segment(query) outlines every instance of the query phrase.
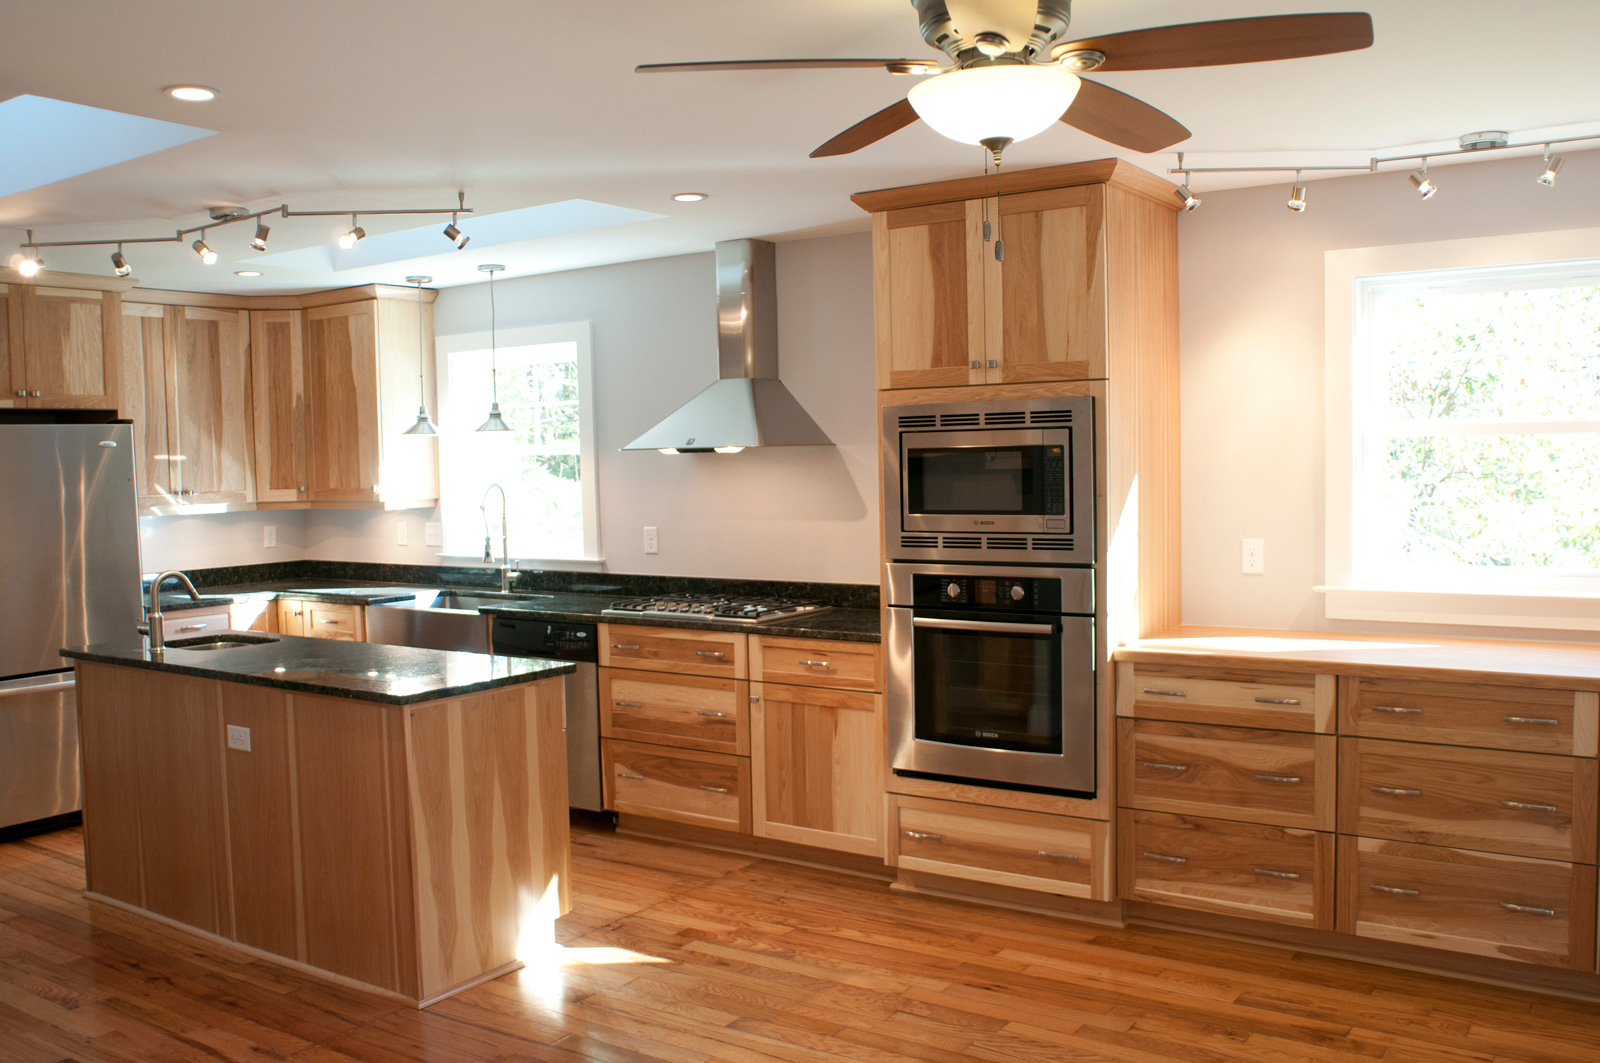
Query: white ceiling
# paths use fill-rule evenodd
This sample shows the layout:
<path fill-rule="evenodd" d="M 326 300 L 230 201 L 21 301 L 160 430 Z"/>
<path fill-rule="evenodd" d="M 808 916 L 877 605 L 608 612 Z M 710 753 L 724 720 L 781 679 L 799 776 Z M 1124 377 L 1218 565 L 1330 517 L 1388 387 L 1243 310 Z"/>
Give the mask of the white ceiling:
<path fill-rule="evenodd" d="M 480 281 L 479 261 L 506 262 L 510 276 L 709 249 L 720 238 L 815 235 L 866 228 L 850 192 L 978 173 L 980 150 L 944 140 L 918 124 L 854 155 L 811 161 L 807 152 L 840 130 L 904 95 L 910 80 L 875 71 L 634 75 L 634 64 L 654 61 L 836 56 L 937 57 L 921 40 L 910 0 L 563 0 L 389 0 L 288 0 L 253 6 L 197 1 L 44 3 L 4 0 L 0 55 L 0 99 L 27 93 L 217 130 L 219 135 L 0 199 L 0 262 L 12 262 L 25 226 L 41 240 L 165 234 L 200 223 L 208 205 L 329 209 L 451 206 L 459 187 L 481 214 L 582 198 L 667 216 L 612 228 L 453 252 L 377 267 L 341 271 L 274 268 L 252 281 L 232 275 L 250 264 L 245 224 L 210 234 L 222 262 L 204 268 L 185 244 L 128 248 L 142 285 L 212 291 L 297 291 L 434 274 L 437 286 Z M 1082 36 L 1185 21 L 1321 10 L 1368 9 L 1375 19 L 1376 46 L 1360 53 L 1234 67 L 1100 75 L 1104 81 L 1172 113 L 1192 130 L 1190 164 L 1340 159 L 1449 145 L 1461 132 L 1505 128 L 1521 139 L 1600 132 L 1599 4 L 1590 0 L 1212 0 L 1077 0 L 1073 32 Z M 1007 152 L 1008 167 L 1029 167 L 1121 155 L 1155 172 L 1174 164 L 1173 155 L 1137 156 L 1061 125 Z M 348 219 L 276 219 L 272 252 L 329 242 Z M 58 249 L 44 255 L 48 268 L 107 273 L 109 248 Z M 223 94 L 210 104 L 181 104 L 158 91 L 173 83 L 210 84 Z M 434 219 L 362 218 L 371 234 L 415 227 Z M 1266 180 L 1244 176 L 1196 180 L 1201 190 Z M 701 205 L 675 204 L 668 196 L 685 189 L 711 193 Z"/>

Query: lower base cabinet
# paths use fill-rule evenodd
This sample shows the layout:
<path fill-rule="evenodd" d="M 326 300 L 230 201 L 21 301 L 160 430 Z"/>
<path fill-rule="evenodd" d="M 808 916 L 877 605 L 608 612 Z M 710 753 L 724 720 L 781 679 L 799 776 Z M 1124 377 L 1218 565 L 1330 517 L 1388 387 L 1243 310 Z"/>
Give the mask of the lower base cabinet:
<path fill-rule="evenodd" d="M 751 833 L 750 761 L 746 757 L 609 739 L 602 740 L 602 767 L 605 807 L 623 814 L 633 814 L 729 831 Z"/>
<path fill-rule="evenodd" d="M 1089 900 L 1112 900 L 1110 863 L 1107 850 L 1109 824 L 1105 822 L 892 794 L 890 863 L 902 869 Z"/>
<path fill-rule="evenodd" d="M 1334 890 L 1335 837 L 1331 833 L 1172 814 L 1124 809 L 1119 818 L 1120 881 L 1123 898 L 1325 930 L 1335 929 Z"/>
<path fill-rule="evenodd" d="M 754 833 L 760 837 L 882 858 L 885 745 L 881 695 L 870 692 L 752 683 L 752 745 L 758 754 L 754 798 Z"/>

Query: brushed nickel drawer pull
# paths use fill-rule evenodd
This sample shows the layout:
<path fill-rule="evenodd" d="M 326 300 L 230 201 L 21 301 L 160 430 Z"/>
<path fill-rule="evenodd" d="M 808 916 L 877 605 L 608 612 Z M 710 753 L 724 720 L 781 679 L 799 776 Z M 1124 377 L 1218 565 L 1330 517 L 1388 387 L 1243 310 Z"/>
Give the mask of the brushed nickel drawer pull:
<path fill-rule="evenodd" d="M 1549 917 L 1555 917 L 1558 913 L 1553 909 L 1523 905 L 1507 902 L 1501 902 L 1499 907 L 1514 912 L 1539 915 Z"/>
<path fill-rule="evenodd" d="M 1374 891 L 1395 895 L 1410 896 L 1420 896 L 1420 891 L 1413 889 L 1402 888 L 1376 884 L 1371 884 L 1369 888 Z"/>
<path fill-rule="evenodd" d="M 1283 698 L 1261 697 L 1259 696 L 1254 698 L 1255 702 L 1264 704 L 1287 705 L 1293 705 L 1297 706 L 1302 703 L 1300 699 L 1296 698 Z"/>
<path fill-rule="evenodd" d="M 720 711 L 702 710 L 698 710 L 697 715 L 704 717 L 723 718 L 727 718 L 730 714 Z"/>
<path fill-rule="evenodd" d="M 325 625 L 336 626 L 343 622 L 341 619 L 321 619 L 316 622 Z"/>
<path fill-rule="evenodd" d="M 748 696 L 748 701 L 753 704 L 755 703 L 759 703 L 761 699 L 760 695 L 754 694 Z"/>
<path fill-rule="evenodd" d="M 720 787 L 702 784 L 700 787 L 701 790 L 714 793 L 726 794 L 730 792 L 729 788 L 725 787 Z"/>
<path fill-rule="evenodd" d="M 641 648 L 638 644 L 621 644 L 613 643 L 611 648 L 615 650 L 637 650 Z"/>
<path fill-rule="evenodd" d="M 1421 796 L 1420 790 L 1399 788 L 1380 786 L 1370 786 L 1371 792 L 1382 794 L 1396 796 Z"/>
<path fill-rule="evenodd" d="M 942 836 L 935 833 L 923 832 L 907 829 L 902 832 L 907 837 L 919 840 L 942 841 Z"/>
<path fill-rule="evenodd" d="M 1394 714 L 1419 715 L 1423 712 L 1417 708 L 1396 706 L 1374 705 L 1372 707 L 1373 711 Z"/>
<path fill-rule="evenodd" d="M 1529 810 L 1549 812 L 1556 812 L 1560 810 L 1555 806 L 1544 804 L 1524 802 L 1512 800 L 1503 800 L 1500 802 L 1504 807 L 1521 810 Z"/>
<path fill-rule="evenodd" d="M 1182 691 L 1165 690 L 1150 688 L 1143 688 L 1142 693 L 1150 695 L 1169 697 L 1186 697 L 1188 692 Z"/>
<path fill-rule="evenodd" d="M 1165 862 L 1176 863 L 1182 864 L 1187 862 L 1187 858 L 1173 856 L 1149 852 L 1144 852 L 1142 855 L 1147 858 Z"/>
<path fill-rule="evenodd" d="M 1292 784 L 1297 784 L 1303 781 L 1301 777 L 1291 776 L 1285 776 L 1256 773 L 1255 778 L 1262 781 Z"/>
<path fill-rule="evenodd" d="M 1556 726 L 1560 724 L 1561 720 L 1550 718 L 1544 718 L 1528 717 L 1513 715 L 1508 715 L 1503 717 L 1505 722 L 1520 724 L 1528 724 Z"/>
<path fill-rule="evenodd" d="M 979 370 L 983 368 L 982 361 L 980 360 L 969 360 L 969 369 L 974 370 Z M 19 392 L 19 395 L 24 394 Z"/>
<path fill-rule="evenodd" d="M 1037 852 L 1040 857 L 1077 861 L 1080 858 L 1075 854 L 1062 853 L 1044 850 L 1038 850 Z"/>
<path fill-rule="evenodd" d="M 1173 764 L 1157 762 L 1142 762 L 1145 767 L 1158 770 L 1183 771 L 1187 771 L 1190 766 L 1183 764 Z"/>
<path fill-rule="evenodd" d="M 642 708 L 644 703 L 630 701 L 614 701 L 614 706 L 624 708 Z"/>
<path fill-rule="evenodd" d="M 203 623 L 201 624 L 193 624 L 180 626 L 176 630 L 180 632 L 197 631 L 203 630 L 210 625 Z"/>
<path fill-rule="evenodd" d="M 809 667 L 830 668 L 830 662 L 823 660 L 810 660 L 802 659 L 797 662 L 802 666 Z"/>
<path fill-rule="evenodd" d="M 621 778 L 637 780 L 643 780 L 646 778 L 643 775 L 639 774 L 630 773 L 622 771 L 617 771 L 617 777 Z"/>
<path fill-rule="evenodd" d="M 1297 880 L 1302 877 L 1300 873 L 1288 872 L 1269 869 L 1258 867 L 1253 868 L 1254 873 L 1265 876 L 1286 879 Z"/>
<path fill-rule="evenodd" d="M 699 656 L 714 658 L 723 658 L 727 655 L 722 651 L 710 651 L 700 650 L 695 652 Z"/>

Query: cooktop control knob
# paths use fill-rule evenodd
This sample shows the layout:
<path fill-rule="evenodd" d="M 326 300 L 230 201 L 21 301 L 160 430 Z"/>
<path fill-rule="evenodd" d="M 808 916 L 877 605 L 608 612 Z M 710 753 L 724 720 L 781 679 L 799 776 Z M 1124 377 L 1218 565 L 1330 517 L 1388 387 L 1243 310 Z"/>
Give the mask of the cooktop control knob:
<path fill-rule="evenodd" d="M 1023 586 L 1019 584 L 1013 584 L 1010 590 L 1010 597 L 1015 601 L 1020 601 L 1025 598 L 1026 592 Z"/>
<path fill-rule="evenodd" d="M 946 596 L 952 599 L 958 599 L 961 595 L 961 587 L 959 583 L 955 582 L 950 582 L 946 588 Z"/>

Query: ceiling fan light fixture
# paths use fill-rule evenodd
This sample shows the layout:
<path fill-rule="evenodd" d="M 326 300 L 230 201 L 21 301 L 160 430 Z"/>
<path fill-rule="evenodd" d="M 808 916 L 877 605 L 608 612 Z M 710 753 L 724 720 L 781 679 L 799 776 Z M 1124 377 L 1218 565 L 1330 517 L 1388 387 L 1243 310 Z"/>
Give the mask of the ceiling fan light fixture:
<path fill-rule="evenodd" d="M 987 138 L 1005 137 L 1015 142 L 1030 138 L 1053 126 L 1073 103 L 1079 87 L 1079 79 L 1067 70 L 1043 66 L 1003 65 L 950 71 L 922 81 L 911 88 L 908 99 L 918 116 L 939 134 L 962 143 L 977 145 Z"/>

